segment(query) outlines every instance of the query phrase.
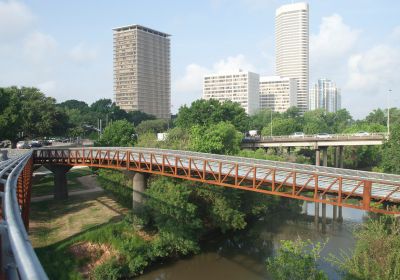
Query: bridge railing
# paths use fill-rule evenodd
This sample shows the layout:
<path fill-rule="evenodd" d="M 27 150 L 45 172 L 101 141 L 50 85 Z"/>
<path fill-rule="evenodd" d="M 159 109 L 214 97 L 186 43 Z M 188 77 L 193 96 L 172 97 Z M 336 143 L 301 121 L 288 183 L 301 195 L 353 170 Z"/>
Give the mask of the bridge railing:
<path fill-rule="evenodd" d="M 161 175 L 229 187 L 293 198 L 390 214 L 400 213 L 395 205 L 400 204 L 400 176 L 396 175 L 308 165 L 230 156 L 201 153 L 196 152 L 150 148 L 108 147 L 86 147 L 82 148 L 62 148 L 38 150 L 35 156 L 35 162 L 43 164 L 80 165 L 109 168 L 122 169 Z M 329 195 L 329 198 L 320 198 L 320 196 Z M 310 192 L 315 194 L 310 198 Z"/>
<path fill-rule="evenodd" d="M 2 200 L 2 208 L 1 237 L 2 259 L 1 257 L 2 271 L 4 272 L 6 279 L 48 279 L 46 274 L 35 253 L 27 233 L 26 228 L 28 224 L 28 217 L 32 169 L 33 160 L 32 155 L 32 150 L 25 153 L 14 158 L 0 163 L 0 182 L 4 187 L 4 191 L 1 196 Z"/>
<path fill-rule="evenodd" d="M 387 139 L 387 133 L 369 133 L 369 135 L 345 134 L 329 134 L 325 136 L 312 135 L 296 136 L 292 135 L 272 136 L 260 136 L 243 138 L 244 142 L 249 141 L 264 141 L 268 142 L 281 141 L 287 141 L 291 142 L 296 141 L 338 141 L 342 140 L 346 141 L 351 140 L 383 140 Z"/>

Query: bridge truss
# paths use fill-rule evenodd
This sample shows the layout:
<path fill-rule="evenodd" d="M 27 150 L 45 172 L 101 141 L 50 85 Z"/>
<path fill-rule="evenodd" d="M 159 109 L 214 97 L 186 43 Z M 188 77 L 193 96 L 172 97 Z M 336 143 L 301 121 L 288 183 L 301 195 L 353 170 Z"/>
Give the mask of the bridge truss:
<path fill-rule="evenodd" d="M 56 148 L 35 150 L 33 163 L 42 164 L 69 165 L 75 166 L 79 165 L 128 170 L 166 176 L 226 187 L 319 203 L 334 205 L 387 214 L 399 214 L 400 212 L 396 205 L 400 203 L 400 176 L 394 175 L 335 168 L 261 160 L 183 151 L 139 148 L 99 148 Z"/>

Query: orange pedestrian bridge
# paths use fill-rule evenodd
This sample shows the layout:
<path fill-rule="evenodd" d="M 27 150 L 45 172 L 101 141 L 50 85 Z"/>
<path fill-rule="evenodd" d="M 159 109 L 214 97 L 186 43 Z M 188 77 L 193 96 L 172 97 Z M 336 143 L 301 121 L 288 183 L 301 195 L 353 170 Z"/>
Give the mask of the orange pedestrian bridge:
<path fill-rule="evenodd" d="M 147 148 L 107 147 L 84 147 L 80 148 L 50 147 L 22 152 L 5 161 L 0 162 L 0 188 L 2 185 L 2 223 L 1 240 L 3 273 L 10 275 L 17 275 L 22 279 L 46 279 L 46 275 L 32 248 L 27 234 L 33 165 L 44 165 L 54 172 L 61 182 L 66 182 L 63 177 L 71 166 L 86 166 L 131 171 L 137 174 L 152 174 L 176 178 L 259 193 L 263 195 L 272 195 L 325 204 L 387 214 L 400 214 L 398 207 L 400 203 L 400 176 L 396 175 L 300 164 L 185 151 Z"/>

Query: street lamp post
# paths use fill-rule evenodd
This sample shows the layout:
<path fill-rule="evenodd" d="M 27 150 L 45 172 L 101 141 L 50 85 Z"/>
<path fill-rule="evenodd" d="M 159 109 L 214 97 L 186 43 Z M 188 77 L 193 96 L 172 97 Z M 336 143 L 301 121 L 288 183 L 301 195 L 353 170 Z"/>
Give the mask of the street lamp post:
<path fill-rule="evenodd" d="M 270 132 L 271 135 L 270 135 L 272 139 L 273 131 L 273 126 L 272 128 L 273 124 L 273 113 L 272 109 L 270 110 L 271 114 L 271 122 L 270 129 L 271 127 Z"/>
<path fill-rule="evenodd" d="M 387 132 L 389 138 L 390 135 L 390 111 L 389 96 L 392 91 L 391 89 L 388 90 L 387 99 Z"/>

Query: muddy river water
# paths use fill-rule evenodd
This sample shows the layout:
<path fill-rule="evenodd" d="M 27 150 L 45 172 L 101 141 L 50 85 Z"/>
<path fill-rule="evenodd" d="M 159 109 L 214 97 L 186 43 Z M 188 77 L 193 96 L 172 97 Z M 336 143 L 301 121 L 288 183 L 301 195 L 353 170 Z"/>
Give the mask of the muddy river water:
<path fill-rule="evenodd" d="M 244 231 L 207 243 L 200 254 L 175 261 L 157 265 L 137 279 L 144 280 L 218 280 L 222 279 L 239 280 L 253 280 L 270 279 L 265 263 L 267 258 L 271 256 L 276 252 L 281 240 L 294 240 L 299 237 L 305 240 L 327 242 L 321 254 L 323 258 L 331 254 L 338 256 L 341 251 L 350 252 L 354 245 L 353 230 L 366 219 L 366 213 L 355 209 L 343 209 L 343 223 L 332 223 L 332 207 L 328 205 L 326 209 L 327 223 L 325 232 L 323 232 L 321 223 L 317 227 L 314 221 L 314 203 L 304 203 L 302 213 L 287 215 L 273 215 L 260 220 L 252 224 Z M 322 260 L 319 265 L 328 275 L 330 279 L 340 279 L 340 276 L 328 262 Z"/>

